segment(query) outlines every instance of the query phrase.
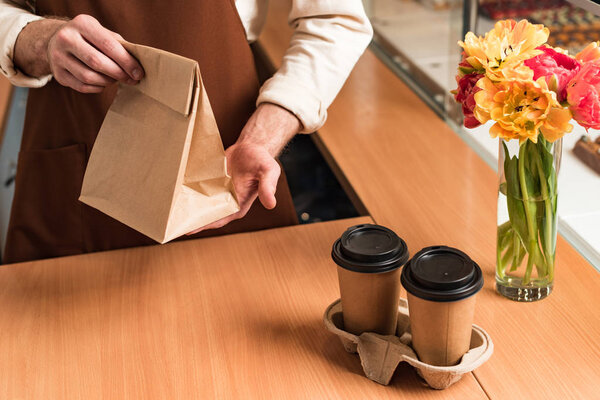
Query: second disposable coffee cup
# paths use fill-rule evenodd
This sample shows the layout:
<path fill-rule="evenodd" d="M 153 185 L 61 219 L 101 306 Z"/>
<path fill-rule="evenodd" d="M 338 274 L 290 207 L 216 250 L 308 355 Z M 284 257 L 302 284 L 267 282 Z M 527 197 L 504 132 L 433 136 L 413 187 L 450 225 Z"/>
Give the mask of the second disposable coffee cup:
<path fill-rule="evenodd" d="M 407 292 L 413 347 L 422 362 L 438 366 L 448 366 L 457 364 L 465 353 L 469 350 L 472 330 L 472 325 L 475 303 L 475 294 L 484 286 L 481 268 L 464 253 L 456 249 L 444 246 L 435 246 L 422 249 L 407 263 L 402 272 L 401 281 Z"/>
<path fill-rule="evenodd" d="M 338 265 L 338 272 L 344 327 L 346 331 L 358 335 L 364 332 L 373 332 L 385 335 L 391 335 L 395 334 L 397 322 L 400 291 L 400 269 L 408 259 L 408 250 L 405 242 L 389 229 L 382 226 L 369 224 L 362 224 L 350 228 L 334 243 L 332 251 L 332 258 Z"/>

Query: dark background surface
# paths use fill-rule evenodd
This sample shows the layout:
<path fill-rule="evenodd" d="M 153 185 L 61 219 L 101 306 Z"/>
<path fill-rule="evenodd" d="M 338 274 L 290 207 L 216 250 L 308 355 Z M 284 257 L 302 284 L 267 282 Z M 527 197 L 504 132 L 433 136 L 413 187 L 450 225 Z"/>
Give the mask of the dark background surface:
<path fill-rule="evenodd" d="M 309 135 L 299 134 L 291 141 L 281 155 L 280 160 L 287 177 L 294 204 L 300 223 L 308 223 L 355 217 L 359 214 L 346 194 L 322 155 Z"/>

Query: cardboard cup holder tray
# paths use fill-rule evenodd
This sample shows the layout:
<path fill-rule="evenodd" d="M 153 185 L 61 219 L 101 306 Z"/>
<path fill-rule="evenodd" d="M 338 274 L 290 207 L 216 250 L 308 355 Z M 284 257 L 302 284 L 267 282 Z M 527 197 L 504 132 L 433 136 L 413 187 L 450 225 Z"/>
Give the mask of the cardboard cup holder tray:
<path fill-rule="evenodd" d="M 397 335 L 385 336 L 370 332 L 366 332 L 358 336 L 343 330 L 343 324 L 341 300 L 339 298 L 327 308 L 324 314 L 324 322 L 327 329 L 338 336 L 347 352 L 358 353 L 365 374 L 369 379 L 384 385 L 388 385 L 399 363 L 406 362 L 416 369 L 418 373 L 426 382 L 429 386 L 435 389 L 444 389 L 456 382 L 465 374 L 471 372 L 488 360 L 493 352 L 493 343 L 487 332 L 473 324 L 470 349 L 462 358 L 459 364 L 452 366 L 435 366 L 421 362 L 411 346 L 410 324 L 406 299 L 400 299 L 397 330 Z"/>

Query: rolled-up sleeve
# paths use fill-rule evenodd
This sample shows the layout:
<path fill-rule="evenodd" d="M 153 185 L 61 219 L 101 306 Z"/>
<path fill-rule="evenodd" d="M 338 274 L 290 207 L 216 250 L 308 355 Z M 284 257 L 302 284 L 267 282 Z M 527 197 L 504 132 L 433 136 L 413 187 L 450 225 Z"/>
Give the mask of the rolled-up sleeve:
<path fill-rule="evenodd" d="M 325 122 L 327 115 L 327 109 L 337 95 L 358 59 L 368 45 L 372 37 L 372 28 L 364 10 L 361 0 L 333 0 L 325 1 L 303 0 L 294 0 L 289 17 L 289 22 L 294 31 L 289 47 L 285 53 L 281 67 L 262 87 L 256 104 L 267 102 L 277 104 L 287 109 L 296 115 L 303 124 L 302 133 L 310 133 L 320 128 Z"/>
<path fill-rule="evenodd" d="M 41 19 L 41 17 L 35 15 L 25 10 L 7 3 L 4 1 L 0 0 L 0 72 L 9 79 L 11 83 L 17 86 L 30 87 L 40 87 L 45 85 L 53 76 L 49 75 L 39 78 L 30 77 L 18 70 L 13 63 L 14 49 L 17 38 L 24 27 L 31 22 Z"/>

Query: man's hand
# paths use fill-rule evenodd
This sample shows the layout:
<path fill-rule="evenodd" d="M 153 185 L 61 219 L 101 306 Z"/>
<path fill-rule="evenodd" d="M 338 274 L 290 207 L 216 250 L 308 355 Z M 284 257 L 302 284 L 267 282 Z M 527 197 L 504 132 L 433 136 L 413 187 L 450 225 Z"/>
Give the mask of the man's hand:
<path fill-rule="evenodd" d="M 281 170 L 279 165 L 263 146 L 257 145 L 236 143 L 227 149 L 226 154 L 228 162 L 228 172 L 232 177 L 234 187 L 240 207 L 240 211 L 195 231 L 190 234 L 199 232 L 203 230 L 219 228 L 234 220 L 244 217 L 258 196 L 263 206 L 268 209 L 272 209 L 276 206 L 275 191 Z"/>
<path fill-rule="evenodd" d="M 287 143 L 300 129 L 301 125 L 298 119 L 290 112 L 276 105 L 264 103 L 260 105 L 245 126 L 237 142 L 226 150 L 228 172 L 232 177 L 234 188 L 236 192 L 240 207 L 240 211 L 232 215 L 189 233 L 189 235 L 205 230 L 219 228 L 234 220 L 244 217 L 257 197 L 265 208 L 272 209 L 276 206 L 275 192 L 281 169 L 275 158 Z"/>
<path fill-rule="evenodd" d="M 23 29 L 18 37 L 15 45 L 14 62 L 17 67 L 29 76 L 39 77 L 52 73 L 59 83 L 83 93 L 99 93 L 107 86 L 117 81 L 135 85 L 143 76 L 143 69 L 136 59 L 119 43 L 121 36 L 105 28 L 93 17 L 86 15 L 80 15 L 69 21 L 46 19 L 32 22 Z"/>

